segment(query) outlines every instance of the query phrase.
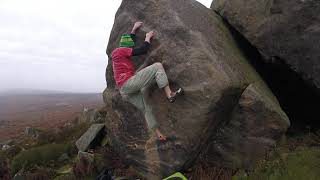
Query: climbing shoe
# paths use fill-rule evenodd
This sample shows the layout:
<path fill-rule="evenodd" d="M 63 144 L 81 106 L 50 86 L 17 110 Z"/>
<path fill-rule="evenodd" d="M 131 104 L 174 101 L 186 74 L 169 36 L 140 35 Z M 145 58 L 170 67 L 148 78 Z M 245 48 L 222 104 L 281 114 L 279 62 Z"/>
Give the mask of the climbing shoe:
<path fill-rule="evenodd" d="M 176 99 L 178 96 L 183 95 L 183 90 L 184 89 L 180 88 L 172 94 L 174 94 L 174 95 L 168 98 L 168 101 L 171 103 L 173 103 Z"/>

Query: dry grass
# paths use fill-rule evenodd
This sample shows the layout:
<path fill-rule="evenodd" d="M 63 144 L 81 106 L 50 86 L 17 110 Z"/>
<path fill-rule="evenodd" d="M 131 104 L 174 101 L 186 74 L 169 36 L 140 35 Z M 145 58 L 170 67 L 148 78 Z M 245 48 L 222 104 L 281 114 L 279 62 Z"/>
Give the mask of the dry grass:
<path fill-rule="evenodd" d="M 96 171 L 96 169 L 93 163 L 91 163 L 87 160 L 84 158 L 80 158 L 73 166 L 73 173 L 77 178 L 81 178 L 94 175 L 94 174 Z"/>
<path fill-rule="evenodd" d="M 190 175 L 190 176 L 189 180 L 231 180 L 233 175 L 236 171 L 231 169 L 225 168 L 220 167 L 210 166 L 204 163 L 200 162 L 193 168 L 193 169 Z"/>
<path fill-rule="evenodd" d="M 36 168 L 26 173 L 25 174 L 25 179 L 28 180 L 45 180 L 52 179 L 53 173 L 53 172 L 48 169 L 47 169 L 43 167 L 36 167 Z"/>
<path fill-rule="evenodd" d="M 11 178 L 9 167 L 9 164 L 7 159 L 2 159 L 1 157 L 0 162 L 0 179 L 3 180 L 10 180 Z"/>

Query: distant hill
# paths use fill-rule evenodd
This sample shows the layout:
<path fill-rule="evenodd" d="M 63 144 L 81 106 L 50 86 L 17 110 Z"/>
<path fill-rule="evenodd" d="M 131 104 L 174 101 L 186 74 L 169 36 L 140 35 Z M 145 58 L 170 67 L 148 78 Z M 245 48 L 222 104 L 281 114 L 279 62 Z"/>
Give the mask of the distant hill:
<path fill-rule="evenodd" d="M 44 129 L 51 129 L 58 128 L 66 123 L 75 119 L 84 108 L 97 108 L 102 106 L 103 102 L 101 93 L 74 93 L 57 91 L 35 90 L 26 90 L 16 89 L 11 91 L 2 92 L 0 96 L 0 141 L 3 140 L 13 138 L 22 135 L 25 127 L 29 126 Z"/>

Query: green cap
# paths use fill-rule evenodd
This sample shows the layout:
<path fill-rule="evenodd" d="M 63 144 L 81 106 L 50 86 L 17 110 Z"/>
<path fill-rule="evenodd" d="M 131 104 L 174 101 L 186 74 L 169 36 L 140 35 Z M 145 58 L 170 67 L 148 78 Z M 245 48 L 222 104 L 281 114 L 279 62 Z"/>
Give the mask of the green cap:
<path fill-rule="evenodd" d="M 133 39 L 132 39 L 130 34 L 123 34 L 121 37 L 119 45 L 121 47 L 134 47 L 135 44 L 134 43 Z"/>

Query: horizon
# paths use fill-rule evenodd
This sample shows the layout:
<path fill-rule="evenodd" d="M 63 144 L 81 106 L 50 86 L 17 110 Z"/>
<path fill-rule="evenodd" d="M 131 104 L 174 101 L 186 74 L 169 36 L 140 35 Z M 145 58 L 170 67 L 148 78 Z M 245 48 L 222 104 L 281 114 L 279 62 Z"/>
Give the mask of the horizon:
<path fill-rule="evenodd" d="M 0 90 L 0 95 L 9 95 L 13 94 L 14 95 L 21 94 L 25 95 L 30 94 L 102 94 L 102 92 L 78 92 L 62 90 L 58 90 L 42 89 L 38 89 L 20 88 L 15 88 L 11 89 L 8 89 Z"/>

